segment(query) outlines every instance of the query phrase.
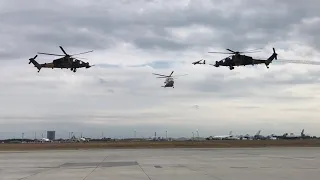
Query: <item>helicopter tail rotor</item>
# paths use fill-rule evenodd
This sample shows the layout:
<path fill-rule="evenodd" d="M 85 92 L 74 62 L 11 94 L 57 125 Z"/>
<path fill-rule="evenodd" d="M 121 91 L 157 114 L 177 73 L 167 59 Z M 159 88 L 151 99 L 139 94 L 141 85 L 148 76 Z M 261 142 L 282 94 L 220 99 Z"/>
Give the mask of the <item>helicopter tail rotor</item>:
<path fill-rule="evenodd" d="M 34 60 L 36 59 L 38 55 L 34 56 L 34 57 L 29 59 L 29 64 L 32 63 L 38 70 L 39 73 L 42 67 L 37 61 Z"/>
<path fill-rule="evenodd" d="M 275 48 L 273 48 L 273 53 L 265 62 L 266 67 L 269 68 L 269 65 L 274 59 L 277 60 L 277 55 L 278 55 L 275 50 Z"/>
<path fill-rule="evenodd" d="M 279 55 L 275 52 L 275 48 L 273 48 L 273 54 L 275 59 L 277 60 L 277 55 Z"/>
<path fill-rule="evenodd" d="M 29 64 L 33 62 L 31 61 L 35 61 L 35 59 L 36 59 L 38 55 L 33 56 L 35 57 L 29 59 Z"/>

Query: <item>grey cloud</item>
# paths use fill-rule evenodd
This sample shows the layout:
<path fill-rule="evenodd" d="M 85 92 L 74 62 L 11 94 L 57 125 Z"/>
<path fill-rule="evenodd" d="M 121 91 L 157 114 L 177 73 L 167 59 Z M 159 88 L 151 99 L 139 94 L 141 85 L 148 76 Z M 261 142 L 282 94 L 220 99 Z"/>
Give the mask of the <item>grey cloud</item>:
<path fill-rule="evenodd" d="M 218 97 L 229 98 L 240 98 L 261 96 L 273 98 L 280 100 L 281 99 L 290 100 L 311 99 L 315 98 L 313 94 L 307 94 L 302 97 L 293 96 L 295 97 L 290 97 L 290 94 L 282 93 L 283 88 L 302 85 L 317 84 L 320 82 L 319 76 L 319 72 L 315 70 L 303 73 L 299 73 L 291 72 L 291 70 L 285 71 L 282 68 L 271 73 L 270 72 L 266 72 L 261 75 L 251 77 L 241 78 L 241 79 L 236 77 L 232 78 L 225 79 L 223 74 L 216 74 L 211 76 L 207 76 L 204 81 L 195 82 L 192 88 L 200 92 L 217 94 Z M 280 77 L 285 76 L 285 79 Z M 240 68 L 246 68 L 244 67 L 237 67 Z"/>
<path fill-rule="evenodd" d="M 1 116 L 1 119 L 12 120 L 27 120 L 32 122 L 33 121 L 39 121 L 54 120 L 54 122 L 64 122 L 66 121 L 75 123 L 80 121 L 80 120 L 84 121 L 82 120 L 102 119 L 110 122 L 122 120 L 123 121 L 130 121 L 142 119 L 150 119 L 150 121 L 153 117 L 162 118 L 170 117 L 170 114 L 161 113 L 147 113 L 131 114 L 125 115 L 122 113 L 117 114 L 113 115 L 88 115 L 84 114 L 81 112 L 79 112 L 79 115 L 62 115 L 64 114 L 58 115 L 50 115 L 50 117 L 44 116 L 45 117 L 39 116 L 17 116 L 13 117 L 9 116 Z"/>
<path fill-rule="evenodd" d="M 13 54 L 18 51 L 19 43 L 21 43 L 27 47 L 26 50 L 20 49 L 21 54 L 25 55 L 29 52 L 36 52 L 43 43 L 47 45 L 42 47 L 43 51 L 52 50 L 55 46 L 64 45 L 67 47 L 103 49 L 112 47 L 119 41 L 125 41 L 133 43 L 142 49 L 149 49 L 160 48 L 169 51 L 186 50 L 195 47 L 199 47 L 206 48 L 213 45 L 231 49 L 241 50 L 251 46 L 263 46 L 270 43 L 296 37 L 289 37 L 288 32 L 292 32 L 292 26 L 296 24 L 300 24 L 302 19 L 319 15 L 317 10 L 313 7 L 319 7 L 319 2 L 310 0 L 308 3 L 280 1 L 257 1 L 253 3 L 250 1 L 245 1 L 238 3 L 234 10 L 224 9 L 214 9 L 206 8 L 207 4 L 193 1 L 187 7 L 173 10 L 165 10 L 158 7 L 161 3 L 154 5 L 140 1 L 136 3 L 118 2 L 101 2 L 103 6 L 112 9 L 107 11 L 103 8 L 95 6 L 76 6 L 71 12 L 68 6 L 64 7 L 61 1 L 53 1 L 51 6 L 59 6 L 59 9 L 46 9 L 42 10 L 43 6 L 35 7 L 29 6 L 16 12 L 10 12 L 2 13 L 1 20 L 1 26 L 5 29 L 16 27 L 7 36 L 15 39 L 15 48 L 9 49 L 5 49 Z M 195 44 L 191 40 L 199 37 L 191 36 L 190 41 L 177 43 L 174 37 L 165 29 L 179 27 L 186 28 L 191 25 L 203 25 L 210 28 L 215 29 L 218 36 L 214 37 L 207 37 L 206 41 Z M 319 37 L 318 31 L 308 31 L 314 36 Z M 249 38 L 247 37 L 254 33 L 262 34 L 257 37 Z M 133 7 L 144 8 L 145 12 L 141 13 Z M 31 43 L 40 45 L 38 47 L 26 46 Z M 217 2 L 211 1 L 211 7 Z M 247 16 L 241 13 L 251 12 Z M 242 9 L 238 12 L 236 9 Z M 29 17 L 28 19 L 21 17 Z"/>
<path fill-rule="evenodd" d="M 237 106 L 237 108 L 250 109 L 257 109 L 262 107 L 256 106 Z"/>

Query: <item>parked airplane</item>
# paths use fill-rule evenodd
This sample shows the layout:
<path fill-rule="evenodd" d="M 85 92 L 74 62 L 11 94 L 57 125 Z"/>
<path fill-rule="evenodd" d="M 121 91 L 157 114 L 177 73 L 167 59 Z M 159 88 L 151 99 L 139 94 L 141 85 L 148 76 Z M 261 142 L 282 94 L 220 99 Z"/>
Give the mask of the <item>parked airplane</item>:
<path fill-rule="evenodd" d="M 274 136 L 280 139 L 303 139 L 312 138 L 309 136 L 304 134 L 304 129 L 303 129 L 300 134 L 301 135 L 296 135 L 293 133 L 286 133 L 281 136 Z"/>
<path fill-rule="evenodd" d="M 45 142 L 52 142 L 48 139 L 46 138 L 42 138 L 37 141 L 44 143 Z"/>
<path fill-rule="evenodd" d="M 247 134 L 241 138 L 243 139 L 241 140 L 276 140 L 277 138 L 273 136 L 275 135 L 264 136 L 260 134 L 261 132 L 261 130 L 260 130 L 253 136 L 249 136 L 251 135 Z"/>
<path fill-rule="evenodd" d="M 268 139 L 268 138 L 262 135 L 260 135 L 261 131 L 260 129 L 253 138 L 255 140 L 264 140 Z"/>
<path fill-rule="evenodd" d="M 241 137 L 243 138 L 240 139 L 245 140 L 252 140 L 256 138 L 256 139 L 260 137 L 261 135 L 260 134 L 261 130 L 260 130 L 253 136 L 252 136 L 248 134 L 247 134 Z"/>
<path fill-rule="evenodd" d="M 241 136 L 236 135 L 232 135 L 224 139 L 227 140 L 240 140 L 241 138 Z"/>
<path fill-rule="evenodd" d="M 273 135 L 267 137 L 269 138 L 267 139 L 272 140 L 277 140 L 278 138 Z"/>
<path fill-rule="evenodd" d="M 69 141 L 74 142 L 88 142 L 89 140 L 90 139 L 86 139 L 85 137 L 76 138 L 78 137 L 72 136 L 69 140 Z"/>
<path fill-rule="evenodd" d="M 230 131 L 229 135 L 222 135 L 214 136 L 210 136 L 209 139 L 214 140 L 220 140 L 227 139 L 232 137 L 232 131 Z"/>
<path fill-rule="evenodd" d="M 82 137 L 77 140 L 80 142 L 88 142 L 89 140 L 83 137 Z"/>

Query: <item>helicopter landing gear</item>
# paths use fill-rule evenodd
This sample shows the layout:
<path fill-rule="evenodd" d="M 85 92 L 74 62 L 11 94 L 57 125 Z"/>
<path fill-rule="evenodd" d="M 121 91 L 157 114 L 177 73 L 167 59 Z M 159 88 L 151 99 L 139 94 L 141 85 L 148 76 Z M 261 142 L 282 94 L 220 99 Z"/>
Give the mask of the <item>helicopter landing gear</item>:
<path fill-rule="evenodd" d="M 232 70 L 235 68 L 232 66 L 230 66 L 229 69 Z"/>

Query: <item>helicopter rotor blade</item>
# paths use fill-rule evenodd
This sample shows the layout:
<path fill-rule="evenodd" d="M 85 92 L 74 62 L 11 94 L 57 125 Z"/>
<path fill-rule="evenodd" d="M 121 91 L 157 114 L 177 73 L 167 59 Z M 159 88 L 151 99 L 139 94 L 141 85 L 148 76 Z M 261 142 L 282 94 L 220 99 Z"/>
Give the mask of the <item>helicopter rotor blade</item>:
<path fill-rule="evenodd" d="M 254 50 L 256 51 L 248 51 L 238 52 L 241 53 L 253 53 L 262 52 L 260 51 Z"/>
<path fill-rule="evenodd" d="M 62 55 L 56 54 L 46 53 L 38 52 L 38 54 L 48 55 L 57 56 L 64 56 L 66 55 Z"/>
<path fill-rule="evenodd" d="M 225 49 L 231 52 L 236 53 L 236 52 L 230 49 Z"/>
<path fill-rule="evenodd" d="M 183 74 L 181 75 L 171 76 L 175 78 L 188 75 L 189 74 Z"/>
<path fill-rule="evenodd" d="M 153 75 L 164 76 L 162 77 L 166 77 L 168 76 L 160 74 L 152 73 Z"/>
<path fill-rule="evenodd" d="M 234 54 L 230 52 L 209 52 L 207 53 L 211 53 L 224 54 Z"/>
<path fill-rule="evenodd" d="M 173 70 L 170 75 L 167 77 L 171 77 L 174 72 Z"/>
<path fill-rule="evenodd" d="M 220 61 L 224 60 L 231 57 L 232 56 L 234 55 L 231 55 L 229 56 L 219 60 Z"/>
<path fill-rule="evenodd" d="M 63 46 L 59 46 L 59 47 L 65 55 L 68 55 L 62 47 Z"/>
<path fill-rule="evenodd" d="M 258 49 L 247 50 L 250 51 L 256 51 L 264 49 L 262 48 L 256 48 Z"/>
<path fill-rule="evenodd" d="M 86 58 L 73 57 L 74 59 L 85 60 L 89 60 Z"/>
<path fill-rule="evenodd" d="M 229 52 L 209 52 L 207 53 L 212 53 L 227 54 L 234 54 L 247 53 L 251 53 L 262 52 L 257 50 L 263 49 L 264 48 L 259 48 L 257 49 L 256 49 L 248 51 L 238 52 L 240 51 L 234 51 L 230 49 L 226 49 L 227 51 L 231 51 Z"/>
<path fill-rule="evenodd" d="M 94 51 L 92 50 L 84 52 L 71 55 L 72 56 L 83 54 L 89 53 Z"/>
<path fill-rule="evenodd" d="M 168 78 L 166 77 L 156 77 L 159 78 Z"/>

